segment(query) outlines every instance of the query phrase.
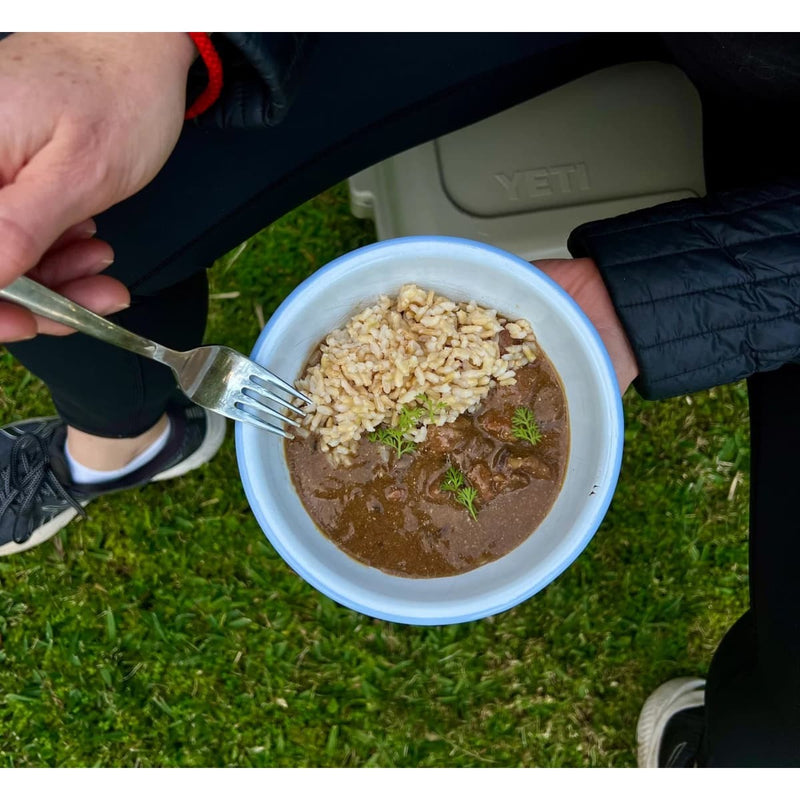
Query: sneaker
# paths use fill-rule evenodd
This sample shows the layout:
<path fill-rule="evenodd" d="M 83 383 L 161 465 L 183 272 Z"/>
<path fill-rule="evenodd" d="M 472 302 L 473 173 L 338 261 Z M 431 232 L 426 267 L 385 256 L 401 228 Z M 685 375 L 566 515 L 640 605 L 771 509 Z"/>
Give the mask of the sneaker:
<path fill-rule="evenodd" d="M 93 499 L 101 495 L 141 486 L 151 482 L 178 477 L 207 462 L 215 455 L 224 440 L 226 425 L 225 418 L 194 405 L 168 408 L 172 431 L 163 449 L 149 462 L 137 470 L 117 480 L 93 484 L 72 483 L 64 452 L 66 425 L 59 417 L 45 417 L 26 420 L 0 428 L 0 556 L 11 555 L 31 548 L 51 538 L 77 515 L 85 517 L 84 507 Z"/>
<path fill-rule="evenodd" d="M 686 767 L 695 766 L 695 761 L 702 739 L 704 723 L 704 694 L 705 680 L 698 678 L 683 677 L 670 680 L 658 687 L 645 701 L 637 725 L 637 756 L 638 766 L 644 768 L 667 767 Z"/>

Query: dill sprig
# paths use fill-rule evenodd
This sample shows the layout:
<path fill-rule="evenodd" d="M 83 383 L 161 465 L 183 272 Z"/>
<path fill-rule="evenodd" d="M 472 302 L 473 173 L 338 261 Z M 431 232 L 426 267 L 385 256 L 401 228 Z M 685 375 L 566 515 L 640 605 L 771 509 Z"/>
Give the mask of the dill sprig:
<path fill-rule="evenodd" d="M 368 435 L 368 439 L 373 442 L 379 442 L 393 449 L 399 458 L 416 450 L 416 443 L 406 435 L 418 426 L 423 416 L 427 415 L 429 422 L 434 423 L 436 413 L 447 408 L 446 404 L 442 402 L 434 402 L 424 394 L 418 394 L 415 399 L 420 405 L 414 407 L 404 406 L 398 412 L 398 421 L 396 426 L 383 426 Z"/>
<path fill-rule="evenodd" d="M 407 453 L 413 452 L 416 448 L 416 443 L 405 438 L 404 433 L 397 428 L 392 428 L 382 427 L 373 432 L 368 435 L 368 439 L 373 442 L 378 442 L 394 449 L 398 458 Z"/>
<path fill-rule="evenodd" d="M 443 491 L 452 492 L 455 496 L 456 501 L 465 507 L 473 519 L 477 520 L 477 512 L 475 506 L 478 494 L 476 489 L 466 484 L 466 477 L 458 468 L 451 465 L 446 472 L 440 487 Z"/>
<path fill-rule="evenodd" d="M 398 413 L 398 428 L 404 433 L 413 429 L 418 423 L 424 413 L 424 409 L 417 407 L 413 408 L 407 407 L 402 407 Z"/>
<path fill-rule="evenodd" d="M 426 394 L 419 394 L 415 398 L 427 414 L 430 423 L 434 423 L 436 413 L 447 410 L 447 404 L 442 401 L 433 402 Z"/>
<path fill-rule="evenodd" d="M 369 434 L 368 439 L 373 442 L 378 442 L 392 448 L 399 458 L 406 454 L 416 451 L 416 443 L 405 436 L 417 425 L 425 410 L 419 407 L 414 408 L 402 407 L 398 413 L 398 423 L 395 427 L 384 426 Z"/>
<path fill-rule="evenodd" d="M 542 436 L 532 411 L 526 407 L 520 406 L 515 409 L 512 420 L 512 432 L 517 439 L 528 441 L 530 444 L 535 445 L 541 440 Z"/>
<path fill-rule="evenodd" d="M 474 520 L 477 520 L 477 512 L 474 503 L 478 496 L 476 488 L 465 486 L 456 493 L 456 500 L 467 509 Z"/>
<path fill-rule="evenodd" d="M 444 491 L 456 492 L 464 486 L 465 482 L 465 476 L 458 468 L 451 465 L 445 473 L 444 479 L 439 487 Z"/>

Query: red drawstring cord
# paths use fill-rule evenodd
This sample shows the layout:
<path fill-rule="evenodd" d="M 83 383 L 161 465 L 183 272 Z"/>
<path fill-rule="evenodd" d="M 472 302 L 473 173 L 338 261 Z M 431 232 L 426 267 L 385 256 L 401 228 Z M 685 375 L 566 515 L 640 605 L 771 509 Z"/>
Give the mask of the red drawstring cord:
<path fill-rule="evenodd" d="M 208 84 L 202 93 L 192 104 L 185 114 L 185 120 L 192 119 L 210 108 L 220 95 L 223 82 L 223 73 L 221 61 L 207 33 L 188 33 L 198 50 L 206 66 L 208 73 Z"/>

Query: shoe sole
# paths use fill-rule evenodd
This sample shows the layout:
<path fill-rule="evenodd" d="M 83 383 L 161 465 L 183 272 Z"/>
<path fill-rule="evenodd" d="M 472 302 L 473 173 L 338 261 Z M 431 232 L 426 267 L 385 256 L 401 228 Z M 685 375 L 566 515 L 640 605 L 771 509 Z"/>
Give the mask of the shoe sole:
<path fill-rule="evenodd" d="M 658 768 L 659 750 L 663 733 L 669 719 L 679 711 L 704 705 L 704 695 L 705 679 L 680 677 L 670 680 L 660 686 L 648 697 L 643 706 L 637 724 L 636 734 L 637 744 L 637 763 L 640 768 Z"/>
<path fill-rule="evenodd" d="M 223 443 L 226 432 L 226 419 L 219 415 L 206 410 L 206 433 L 201 444 L 190 457 L 153 477 L 150 482 L 166 480 L 179 477 L 207 463 L 217 452 Z M 76 517 L 78 512 L 74 508 L 69 508 L 59 514 L 48 522 L 41 526 L 22 544 L 11 542 L 0 547 L 0 557 L 19 553 L 44 543 L 65 527 Z M 23 424 L 43 420 L 46 416 L 23 421 Z M 91 500 L 82 501 L 80 506 L 85 507 Z"/>
<path fill-rule="evenodd" d="M 41 526 L 22 544 L 18 544 L 14 542 L 10 542 L 0 547 L 0 557 L 19 553 L 39 545 L 43 543 L 56 534 L 74 519 L 78 512 L 73 508 L 69 508 L 59 514 L 48 522 Z M 83 508 L 91 501 L 87 500 L 80 503 Z"/>

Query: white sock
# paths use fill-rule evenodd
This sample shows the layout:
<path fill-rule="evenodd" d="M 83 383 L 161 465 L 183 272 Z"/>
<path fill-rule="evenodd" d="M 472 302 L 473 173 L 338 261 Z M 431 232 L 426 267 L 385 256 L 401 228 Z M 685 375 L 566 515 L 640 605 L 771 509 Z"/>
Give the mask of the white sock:
<path fill-rule="evenodd" d="M 76 461 L 70 452 L 68 444 L 65 448 L 65 454 L 73 482 L 83 484 L 98 483 L 115 480 L 133 472 L 152 460 L 164 447 L 171 431 L 171 422 L 168 418 L 166 428 L 158 438 L 144 451 L 123 467 L 115 470 L 97 470 L 86 466 Z"/>

